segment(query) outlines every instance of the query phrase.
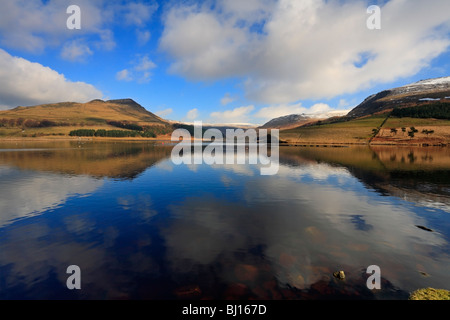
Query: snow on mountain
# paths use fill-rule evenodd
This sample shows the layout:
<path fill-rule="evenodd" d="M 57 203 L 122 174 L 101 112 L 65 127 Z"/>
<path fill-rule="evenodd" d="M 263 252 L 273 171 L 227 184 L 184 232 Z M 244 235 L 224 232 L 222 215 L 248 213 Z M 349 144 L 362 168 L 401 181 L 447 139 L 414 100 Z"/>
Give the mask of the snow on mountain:
<path fill-rule="evenodd" d="M 413 106 L 421 104 L 434 103 L 448 99 L 450 92 L 450 77 L 442 77 L 440 78 L 428 79 L 409 84 L 399 87 L 382 91 L 367 98 L 359 105 L 349 112 L 348 117 L 359 117 L 389 110 L 399 107 L 404 107 Z"/>
<path fill-rule="evenodd" d="M 450 77 L 442 77 L 440 78 L 435 78 L 431 79 L 421 80 L 417 82 L 407 85 L 405 86 L 432 85 L 449 85 L 450 83 Z"/>
<path fill-rule="evenodd" d="M 392 89 L 391 91 L 401 94 L 406 93 L 411 93 L 423 91 L 430 91 L 441 90 L 450 88 L 450 77 L 443 77 L 439 78 L 436 78 L 423 80 L 400 87 Z"/>
<path fill-rule="evenodd" d="M 271 120 L 264 124 L 261 128 L 272 128 L 285 129 L 300 126 L 312 122 L 323 119 L 327 119 L 333 117 L 345 116 L 351 110 L 332 110 L 334 111 L 323 112 L 325 113 L 304 114 L 306 113 L 298 114 L 293 114 L 279 117 Z"/>

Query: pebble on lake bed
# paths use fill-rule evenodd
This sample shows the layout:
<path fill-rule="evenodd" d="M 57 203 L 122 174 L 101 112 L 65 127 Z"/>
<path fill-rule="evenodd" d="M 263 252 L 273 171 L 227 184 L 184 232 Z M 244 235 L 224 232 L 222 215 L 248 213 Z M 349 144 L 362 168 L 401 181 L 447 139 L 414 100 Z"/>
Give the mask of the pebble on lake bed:
<path fill-rule="evenodd" d="M 344 271 L 340 270 L 342 271 L 337 271 L 333 273 L 333 275 L 336 279 L 337 278 L 341 280 L 344 280 L 345 279 L 345 275 Z"/>
<path fill-rule="evenodd" d="M 411 293 L 408 299 L 411 300 L 450 300 L 450 291 L 448 290 L 443 289 L 427 288 L 423 288 L 415 291 Z"/>

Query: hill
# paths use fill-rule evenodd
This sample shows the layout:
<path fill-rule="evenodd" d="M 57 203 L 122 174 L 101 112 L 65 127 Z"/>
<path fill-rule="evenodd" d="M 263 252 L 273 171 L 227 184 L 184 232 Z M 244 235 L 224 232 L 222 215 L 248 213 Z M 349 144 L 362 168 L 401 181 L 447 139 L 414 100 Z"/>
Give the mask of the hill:
<path fill-rule="evenodd" d="M 337 111 L 328 112 L 321 114 L 294 114 L 278 117 L 271 120 L 258 128 L 263 129 L 289 129 L 309 124 L 314 123 L 321 120 L 326 119 L 337 117 L 344 116 L 348 113 L 348 110 L 335 110 Z"/>
<path fill-rule="evenodd" d="M 38 121 L 47 120 L 55 122 L 75 124 L 106 123 L 106 121 L 128 121 L 150 125 L 152 124 L 165 125 L 167 122 L 149 111 L 131 99 L 110 100 L 106 101 L 97 99 L 86 103 L 66 102 L 25 107 L 20 106 L 10 110 L 0 111 L 0 118 L 32 120 Z"/>
<path fill-rule="evenodd" d="M 400 87 L 386 90 L 370 96 L 367 98 L 359 105 L 349 112 L 348 117 L 355 118 L 371 115 L 377 113 L 390 111 L 396 108 L 401 108 L 426 105 L 435 102 L 450 102 L 450 77 L 444 77 L 442 78 L 438 78 L 418 81 L 418 82 Z"/>
<path fill-rule="evenodd" d="M 450 77 L 424 80 L 401 87 L 383 91 L 370 96 L 346 115 L 342 117 L 335 117 L 306 124 L 293 128 L 280 131 L 281 140 L 293 144 L 370 144 L 443 145 L 450 145 Z"/>
<path fill-rule="evenodd" d="M 290 115 L 284 116 L 272 119 L 260 127 L 258 128 L 265 129 L 287 129 L 301 126 L 307 123 L 314 122 L 318 120 L 319 119 L 312 118 L 305 115 L 299 114 L 292 114 Z"/>
<path fill-rule="evenodd" d="M 430 118 L 424 119 L 406 117 L 402 118 L 391 117 L 389 113 L 377 115 L 337 122 L 311 125 L 280 131 L 280 139 L 294 145 L 329 145 L 352 144 L 368 144 L 425 145 L 446 145 L 450 144 L 450 121 L 448 120 Z M 415 129 L 414 136 L 409 136 L 412 127 Z"/>
<path fill-rule="evenodd" d="M 6 136 L 29 135 L 68 135 L 70 131 L 81 128 L 98 129 L 113 129 L 144 130 L 147 128 L 159 128 L 172 127 L 167 121 L 150 112 L 133 100 L 131 99 L 124 99 L 103 101 L 98 99 L 85 103 L 69 102 L 65 102 L 24 107 L 20 106 L 10 110 L 0 111 L 0 135 Z"/>

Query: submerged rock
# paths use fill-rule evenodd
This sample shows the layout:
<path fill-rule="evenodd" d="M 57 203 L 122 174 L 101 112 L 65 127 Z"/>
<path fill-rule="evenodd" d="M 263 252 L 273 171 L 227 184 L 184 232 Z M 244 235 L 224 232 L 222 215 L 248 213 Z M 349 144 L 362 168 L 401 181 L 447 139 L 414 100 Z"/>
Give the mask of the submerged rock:
<path fill-rule="evenodd" d="M 340 270 L 342 271 L 337 271 L 333 273 L 333 276 L 338 279 L 343 280 L 345 279 L 345 275 L 344 271 Z"/>
<path fill-rule="evenodd" d="M 411 293 L 410 297 L 409 295 L 409 300 L 450 300 L 450 291 L 448 290 L 443 289 L 427 288 L 423 288 L 415 291 Z"/>

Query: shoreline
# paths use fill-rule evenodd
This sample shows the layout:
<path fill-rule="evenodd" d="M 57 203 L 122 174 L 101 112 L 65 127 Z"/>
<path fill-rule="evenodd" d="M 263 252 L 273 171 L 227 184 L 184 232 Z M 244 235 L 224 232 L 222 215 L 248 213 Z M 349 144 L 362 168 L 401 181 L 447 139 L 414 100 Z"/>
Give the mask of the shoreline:
<path fill-rule="evenodd" d="M 143 141 L 141 142 L 150 141 L 166 141 L 171 142 L 170 137 L 163 136 L 155 138 L 147 138 L 125 137 L 119 137 L 115 138 L 111 137 L 94 137 L 96 138 L 88 137 L 72 137 L 50 136 L 44 136 L 40 137 L 4 137 L 0 138 L 0 142 L 31 141 L 29 142 L 37 141 L 43 141 L 47 142 L 58 141 L 84 141 L 82 142 L 89 141 Z"/>
<path fill-rule="evenodd" d="M 175 143 L 171 140 L 171 136 L 162 136 L 154 138 L 119 137 L 115 138 L 111 137 L 72 137 L 50 136 L 43 136 L 41 137 L 4 137 L 0 138 L 0 143 L 17 142 L 62 142 L 69 141 L 78 142 L 166 142 Z M 288 142 L 284 142 L 279 144 L 280 147 L 324 147 L 335 148 L 357 146 L 381 146 L 404 147 L 450 147 L 450 144 L 444 143 L 436 143 L 436 141 L 421 141 L 419 142 L 414 140 L 409 143 L 405 143 L 404 141 L 397 143 L 390 141 L 380 142 L 382 141 L 368 142 Z"/>

